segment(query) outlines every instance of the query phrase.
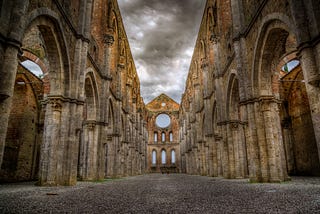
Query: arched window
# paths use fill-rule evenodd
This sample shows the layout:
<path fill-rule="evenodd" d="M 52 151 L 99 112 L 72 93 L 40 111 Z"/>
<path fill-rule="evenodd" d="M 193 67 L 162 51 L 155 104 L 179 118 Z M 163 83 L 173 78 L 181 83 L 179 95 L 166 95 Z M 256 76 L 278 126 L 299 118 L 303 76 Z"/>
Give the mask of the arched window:
<path fill-rule="evenodd" d="M 173 133 L 171 131 L 169 134 L 170 142 L 173 142 Z"/>
<path fill-rule="evenodd" d="M 37 76 L 37 77 L 42 78 L 43 78 L 43 72 L 39 65 L 34 62 L 30 60 L 26 60 L 21 63 L 21 64 L 31 72 Z"/>
<path fill-rule="evenodd" d="M 158 140 L 158 133 L 156 132 L 154 132 L 154 142 L 156 143 Z"/>
<path fill-rule="evenodd" d="M 157 154 L 157 153 L 154 149 L 152 152 L 152 165 L 156 165 L 157 161 L 157 156 L 156 158 Z"/>
<path fill-rule="evenodd" d="M 175 157 L 175 150 L 172 150 L 171 153 L 171 163 L 174 164 L 175 164 L 175 160 L 176 162 Z"/>
<path fill-rule="evenodd" d="M 288 73 L 290 72 L 299 65 L 300 65 L 300 61 L 298 60 L 292 60 L 287 63 L 281 68 L 283 72 Z"/>
<path fill-rule="evenodd" d="M 162 162 L 162 164 L 166 164 L 166 151 L 164 150 L 162 150 L 161 156 L 162 158 L 161 164 Z"/>
<path fill-rule="evenodd" d="M 162 132 L 162 142 L 165 142 L 166 136 L 165 137 L 165 132 Z"/>

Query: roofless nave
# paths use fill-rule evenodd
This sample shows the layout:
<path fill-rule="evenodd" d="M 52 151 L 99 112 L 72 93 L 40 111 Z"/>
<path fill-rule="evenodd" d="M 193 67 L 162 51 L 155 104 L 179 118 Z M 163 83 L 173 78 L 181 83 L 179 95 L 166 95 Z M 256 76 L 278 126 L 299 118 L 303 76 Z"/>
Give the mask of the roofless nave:
<path fill-rule="evenodd" d="M 140 86 L 116 0 L 83 0 L 79 1 L 37 0 L 21 0 L 17 1 L 1 0 L 0 5 L 0 53 L 1 57 L 0 102 L 0 155 L 1 167 L 0 176 L 2 181 L 38 180 L 40 185 L 73 185 L 78 180 L 99 180 L 108 177 L 128 176 L 160 170 L 165 170 L 229 178 L 240 178 L 249 177 L 252 181 L 265 182 L 277 182 L 287 180 L 289 175 L 319 175 L 320 121 L 320 65 L 319 43 L 320 17 L 320 6 L 318 0 L 289 0 L 285 1 L 269 0 L 208 0 L 206 5 L 181 104 L 176 104 L 164 94 L 157 98 L 149 105 L 145 105 L 140 95 Z M 33 74 L 23 65 L 27 60 L 37 64 L 44 74 L 40 77 Z M 169 122 L 165 125 L 161 118 L 157 120 L 160 114 L 169 116 Z"/>

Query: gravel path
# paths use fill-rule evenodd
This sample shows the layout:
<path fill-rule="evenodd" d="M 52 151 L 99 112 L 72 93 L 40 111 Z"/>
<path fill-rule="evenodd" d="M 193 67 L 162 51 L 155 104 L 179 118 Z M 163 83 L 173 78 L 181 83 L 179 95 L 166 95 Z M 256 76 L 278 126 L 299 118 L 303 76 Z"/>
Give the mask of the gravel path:
<path fill-rule="evenodd" d="M 30 183 L 24 183 L 0 185 L 0 213 L 320 213 L 320 178 L 294 177 L 293 181 L 280 184 L 252 184 L 245 180 L 229 180 L 216 178 L 175 174 L 164 175 L 160 174 L 151 174 L 147 175 L 105 181 L 100 183 L 96 182 L 80 182 L 74 187 L 38 187 Z"/>

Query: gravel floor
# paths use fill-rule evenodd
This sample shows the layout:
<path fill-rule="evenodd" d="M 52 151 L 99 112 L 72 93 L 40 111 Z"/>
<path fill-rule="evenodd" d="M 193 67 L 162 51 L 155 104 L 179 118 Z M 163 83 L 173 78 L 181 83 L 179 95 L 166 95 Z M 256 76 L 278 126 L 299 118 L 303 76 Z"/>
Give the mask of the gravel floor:
<path fill-rule="evenodd" d="M 229 180 L 218 178 L 185 175 L 181 174 L 151 174 L 147 175 L 111 180 L 103 182 L 80 182 L 74 187 L 38 187 L 30 183 L 24 183 L 0 185 L 0 213 L 320 213 L 320 178 L 295 177 L 292 181 L 280 184 L 252 184 L 245 180 Z"/>

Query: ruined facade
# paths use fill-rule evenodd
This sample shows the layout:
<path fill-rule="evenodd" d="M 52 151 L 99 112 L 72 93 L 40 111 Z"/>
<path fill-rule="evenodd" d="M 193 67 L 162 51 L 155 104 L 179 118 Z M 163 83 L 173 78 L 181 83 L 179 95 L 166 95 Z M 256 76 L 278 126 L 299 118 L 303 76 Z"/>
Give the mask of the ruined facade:
<path fill-rule="evenodd" d="M 149 139 L 148 137 L 147 160 L 148 172 L 163 172 L 161 173 L 180 172 L 180 152 L 179 129 L 179 123 L 178 119 L 179 105 L 172 99 L 165 94 L 161 94 L 146 105 L 147 115 L 147 128 Z"/>
<path fill-rule="evenodd" d="M 142 174 L 146 169 L 147 135 L 145 117 L 145 107 L 140 94 L 140 85 L 116 0 L 83 0 L 79 1 L 37 0 L 0 0 L 0 151 L 0 181 L 17 181 L 37 179 L 40 185 L 73 185 L 78 180 L 97 180 L 106 178 Z M 38 65 L 43 73 L 39 76 L 35 75 L 23 64 L 26 60 Z"/>
<path fill-rule="evenodd" d="M 183 96 L 179 111 L 180 129 L 182 170 L 187 173 L 214 176 L 222 176 L 226 178 L 242 178 L 249 177 L 252 182 L 277 182 L 289 179 L 289 175 L 320 175 L 319 157 L 320 153 L 320 51 L 320 3 L 316 0 L 286 0 L 282 1 L 272 0 L 255 1 L 251 0 L 208 0 L 206 5 Z"/>
<path fill-rule="evenodd" d="M 0 181 L 38 180 L 39 185 L 73 185 L 78 180 L 98 180 L 110 177 L 126 176 L 171 169 L 177 172 L 229 178 L 248 178 L 255 182 L 277 182 L 289 179 L 289 175 L 320 175 L 320 135 L 320 5 L 318 0 L 207 0 L 205 9 L 182 100 L 180 105 L 163 94 L 145 106 L 140 94 L 140 84 L 116 0 L 0 0 Z M 157 119 L 161 114 L 170 119 L 168 124 L 157 125 Z M 39 67 L 42 73 L 36 76 L 29 67 L 30 63 Z"/>

